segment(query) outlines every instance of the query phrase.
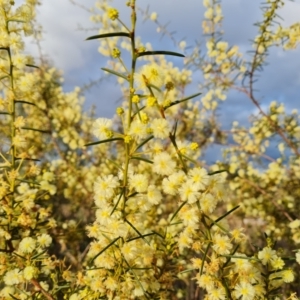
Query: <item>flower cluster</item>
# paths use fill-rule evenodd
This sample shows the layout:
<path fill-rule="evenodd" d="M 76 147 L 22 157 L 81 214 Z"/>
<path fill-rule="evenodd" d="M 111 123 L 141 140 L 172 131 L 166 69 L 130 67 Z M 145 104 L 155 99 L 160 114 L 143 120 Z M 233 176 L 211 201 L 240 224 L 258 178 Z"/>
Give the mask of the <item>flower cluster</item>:
<path fill-rule="evenodd" d="M 38 297 L 44 296 L 49 299 L 63 280 L 60 274 L 52 274 L 55 269 L 64 270 L 64 263 L 49 255 L 48 250 L 53 244 L 53 239 L 49 233 L 56 228 L 56 221 L 51 216 L 51 207 L 48 200 L 56 194 L 57 190 L 55 174 L 38 162 L 44 149 L 41 136 L 49 133 L 45 120 L 38 114 L 34 115 L 33 107 L 37 110 L 45 109 L 38 92 L 38 81 L 42 80 L 39 71 L 33 71 L 34 63 L 32 58 L 22 54 L 24 43 L 22 39 L 22 34 L 28 35 L 32 33 L 32 23 L 35 13 L 36 1 L 28 1 L 14 10 L 14 1 L 0 1 L 0 14 L 1 18 L 0 27 L 0 83 L 1 137 L 2 141 L 0 151 L 1 163 L 0 186 L 0 244 L 1 252 L 0 257 L 1 265 L 0 278 L 1 284 L 0 299 L 30 299 L 33 292 Z"/>
<path fill-rule="evenodd" d="M 275 100 L 264 110 L 254 95 L 254 77 L 267 58 L 268 50 L 273 44 L 291 50 L 299 44 L 299 23 L 286 28 L 274 26 L 282 0 L 268 0 L 263 9 L 263 21 L 258 24 L 258 36 L 254 40 L 254 55 L 247 61 L 237 47 L 226 41 L 222 29 L 223 16 L 221 2 L 216 0 L 203 0 L 205 11 L 202 27 L 207 39 L 205 52 L 197 45 L 191 52 L 185 40 L 177 42 L 160 21 L 158 13 L 138 10 L 158 26 L 158 31 L 171 37 L 178 49 L 186 55 L 182 69 L 167 60 L 168 55 L 178 59 L 179 53 L 153 49 L 150 43 L 143 44 L 140 37 L 135 36 L 137 13 L 136 0 L 131 0 L 126 4 L 131 10 L 131 27 L 121 20 L 121 15 L 107 0 L 97 1 L 90 20 L 101 25 L 98 34 L 100 41 L 99 52 L 109 58 L 105 73 L 115 75 L 124 99 L 113 118 L 95 118 L 93 110 L 89 116 L 82 113 L 83 96 L 79 87 L 68 93 L 63 92 L 61 73 L 45 64 L 35 69 L 33 59 L 22 54 L 24 46 L 22 34 L 31 35 L 37 1 L 30 0 L 14 10 L 14 1 L 0 0 L 0 135 L 3 142 L 0 147 L 0 299 L 168 299 L 196 299 L 217 300 L 296 299 L 296 285 L 300 261 L 300 217 L 298 213 L 300 168 L 299 147 L 300 120 L 297 110 L 290 111 Z M 239 90 L 249 97 L 259 112 L 249 119 L 249 128 L 234 122 L 232 130 L 223 132 L 216 112 L 221 102 L 227 98 L 231 89 Z M 227 144 L 223 161 L 210 166 L 200 156 L 214 142 Z M 203 80 L 199 87 L 203 93 L 200 101 L 192 101 L 201 94 L 186 95 L 195 67 L 203 73 Z M 267 151 L 276 144 L 278 152 L 275 158 Z"/>

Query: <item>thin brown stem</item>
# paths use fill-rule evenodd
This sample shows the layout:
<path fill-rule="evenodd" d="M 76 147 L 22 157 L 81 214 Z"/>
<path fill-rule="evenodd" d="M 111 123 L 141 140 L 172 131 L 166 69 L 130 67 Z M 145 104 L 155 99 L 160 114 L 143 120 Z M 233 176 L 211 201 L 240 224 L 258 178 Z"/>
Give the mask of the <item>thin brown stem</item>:
<path fill-rule="evenodd" d="M 36 291 L 40 291 L 46 298 L 46 299 L 51 300 L 55 300 L 47 291 L 43 289 L 39 282 L 35 279 L 32 279 L 31 282 L 35 287 L 38 290 Z"/>

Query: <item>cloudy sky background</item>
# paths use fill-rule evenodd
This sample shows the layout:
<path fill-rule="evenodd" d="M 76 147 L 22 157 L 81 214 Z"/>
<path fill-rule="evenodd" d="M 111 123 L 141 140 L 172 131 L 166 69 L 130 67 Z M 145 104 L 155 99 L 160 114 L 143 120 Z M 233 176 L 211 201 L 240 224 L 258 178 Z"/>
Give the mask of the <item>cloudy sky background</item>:
<path fill-rule="evenodd" d="M 106 65 L 106 61 L 97 50 L 99 44 L 97 40 L 93 41 L 83 41 L 87 37 L 98 33 L 94 31 L 85 32 L 77 28 L 95 28 L 95 24 L 89 21 L 90 14 L 81 8 L 72 4 L 69 0 L 43 0 L 43 4 L 38 9 L 38 21 L 42 26 L 44 31 L 42 45 L 43 51 L 56 67 L 63 70 L 65 80 L 64 87 L 65 91 L 70 91 L 76 86 L 82 86 L 100 78 L 104 75 L 100 68 Z M 284 52 L 274 47 L 268 59 L 269 65 L 265 67 L 256 86 L 258 90 L 257 95 L 263 107 L 267 106 L 270 101 L 277 100 L 285 103 L 288 110 L 295 108 L 300 109 L 300 49 Z M 149 4 L 149 11 L 158 12 L 159 20 L 164 23 L 171 22 L 168 26 L 169 31 L 176 31 L 176 40 L 185 39 L 188 46 L 193 46 L 196 40 L 201 41 L 205 44 L 201 26 L 204 10 L 201 0 L 139 0 L 136 4 L 145 10 Z M 243 53 L 251 49 L 251 40 L 257 35 L 257 28 L 252 25 L 261 19 L 261 11 L 259 7 L 259 1 L 239 0 L 222 0 L 224 19 L 225 39 L 232 45 L 238 45 Z M 112 79 L 93 87 L 85 94 L 86 98 L 85 110 L 90 108 L 92 104 L 96 104 L 98 116 L 111 117 L 114 113 L 120 94 Z M 230 123 L 236 119 L 242 121 L 248 118 L 249 114 L 257 111 L 249 99 L 238 93 L 230 93 L 220 113 L 221 120 L 230 127 Z M 143 38 L 143 42 L 151 42 L 154 49 L 178 51 L 168 36 L 163 38 L 157 33 L 155 24 L 151 22 L 142 23 L 141 16 L 138 25 L 138 32 Z M 293 2 L 287 1 L 279 15 L 285 20 L 281 23 L 286 26 L 300 20 L 300 0 Z M 126 0 L 113 0 L 112 6 L 119 8 L 121 19 L 125 21 L 129 10 L 124 4 Z M 76 0 L 86 7 L 93 7 L 95 0 Z M 35 45 L 28 43 L 27 52 L 37 56 L 37 49 Z M 194 91 L 198 92 L 197 84 Z"/>

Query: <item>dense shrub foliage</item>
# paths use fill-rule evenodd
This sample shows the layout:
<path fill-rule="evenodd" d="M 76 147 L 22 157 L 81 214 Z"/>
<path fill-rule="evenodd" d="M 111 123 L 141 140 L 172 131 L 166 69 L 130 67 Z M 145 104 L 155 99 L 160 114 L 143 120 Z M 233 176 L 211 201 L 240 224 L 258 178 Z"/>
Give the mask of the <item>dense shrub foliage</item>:
<path fill-rule="evenodd" d="M 296 299 L 299 294 L 300 234 L 300 116 L 297 110 L 286 111 L 284 104 L 274 100 L 266 110 L 262 108 L 255 92 L 256 77 L 266 62 L 270 47 L 280 47 L 287 51 L 295 49 L 300 41 L 300 24 L 296 23 L 287 28 L 280 25 L 279 13 L 284 1 L 268 0 L 263 4 L 261 22 L 257 24 L 257 35 L 253 40 L 251 56 L 244 56 L 236 45 L 230 45 L 224 38 L 222 28 L 223 16 L 221 2 L 214 0 L 204 0 L 204 20 L 202 24 L 206 49 L 198 45 L 188 52 L 185 41 L 179 41 L 162 26 L 157 13 L 140 10 L 135 0 L 130 0 L 124 7 L 132 12 L 128 21 L 106 0 L 98 1 L 91 11 L 91 21 L 99 25 L 99 33 L 86 39 L 99 41 L 99 52 L 109 60 L 103 70 L 116 79 L 123 95 L 123 101 L 113 118 L 96 118 L 94 112 L 84 114 L 82 91 L 78 87 L 66 94 L 62 87 L 63 78 L 59 71 L 45 62 L 38 66 L 32 57 L 23 54 L 24 44 L 23 37 L 37 33 L 34 23 L 37 0 L 27 0 L 17 8 L 14 1 L 0 0 L 0 226 L 0 299 L 204 299 L 209 300 Z M 216 112 L 232 90 L 244 93 L 257 109 L 258 113 L 249 117 L 249 126 L 234 122 L 231 130 L 225 131 Z M 159 31 L 173 38 L 175 50 L 155 49 L 136 35 L 136 20 L 140 17 L 155 23 Z M 209 166 L 204 160 L 205 155 L 214 143 L 223 145 L 223 157 Z M 193 94 L 186 94 L 187 87 L 192 87 L 192 76 L 195 71 L 203 73 L 203 79 Z M 184 60 L 184 68 L 180 69 L 169 60 Z M 275 145 L 279 147 L 277 157 L 270 155 Z"/>

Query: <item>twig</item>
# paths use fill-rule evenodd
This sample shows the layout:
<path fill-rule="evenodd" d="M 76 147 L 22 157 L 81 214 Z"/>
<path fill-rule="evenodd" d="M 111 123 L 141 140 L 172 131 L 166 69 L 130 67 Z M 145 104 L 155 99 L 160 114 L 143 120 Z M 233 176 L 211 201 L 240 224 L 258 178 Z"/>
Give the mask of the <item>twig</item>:
<path fill-rule="evenodd" d="M 43 289 L 39 282 L 35 279 L 31 279 L 31 283 L 35 286 L 35 288 L 39 291 L 49 300 L 55 300 L 48 292 Z"/>

